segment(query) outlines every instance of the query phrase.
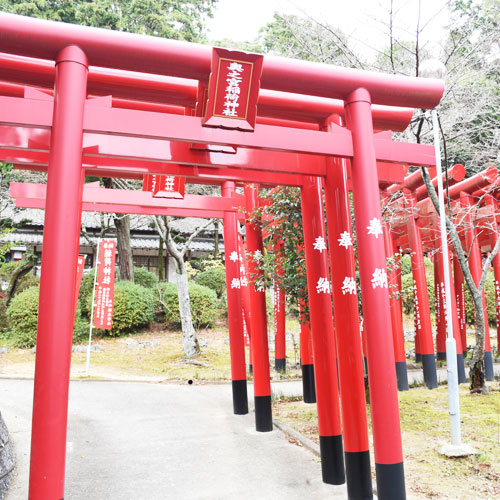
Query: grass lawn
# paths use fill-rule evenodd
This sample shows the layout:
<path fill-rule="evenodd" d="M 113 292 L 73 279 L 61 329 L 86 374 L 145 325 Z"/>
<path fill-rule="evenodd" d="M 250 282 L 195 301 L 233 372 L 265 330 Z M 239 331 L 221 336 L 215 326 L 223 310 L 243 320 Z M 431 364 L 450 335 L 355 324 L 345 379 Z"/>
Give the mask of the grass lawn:
<path fill-rule="evenodd" d="M 136 378 L 145 380 L 160 381 L 185 382 L 191 380 L 196 383 L 231 382 L 229 343 L 229 336 L 226 326 L 220 326 L 215 329 L 198 331 L 198 336 L 201 347 L 201 355 L 193 360 L 185 360 L 182 348 L 182 332 L 163 329 L 161 325 L 153 325 L 153 329 L 147 332 L 114 338 L 106 337 L 94 337 L 92 344 L 98 346 L 103 350 L 91 352 L 90 378 Z M 30 349 L 13 349 L 4 338 L 0 343 L 0 347 L 7 347 L 8 352 L 0 354 L 0 375 L 25 376 L 34 376 L 35 353 Z M 301 375 L 296 349 L 298 340 L 297 336 L 294 343 L 287 338 L 288 370 L 286 376 L 271 370 L 272 378 L 295 378 Z M 71 377 L 76 378 L 85 377 L 86 352 L 72 352 Z M 270 359 L 274 360 L 274 351 L 270 349 Z M 245 359 L 248 359 L 248 347 Z"/>
<path fill-rule="evenodd" d="M 409 391 L 399 393 L 400 410 L 407 491 L 409 499 L 425 499 L 488 500 L 500 497 L 500 386 L 497 381 L 492 386 L 493 390 L 489 396 L 470 395 L 467 386 L 460 386 L 460 398 L 463 441 L 473 446 L 480 454 L 464 458 L 447 458 L 436 452 L 440 445 L 449 442 L 449 420 L 447 406 L 447 387 L 443 386 L 431 391 L 424 388 L 414 388 Z M 273 403 L 273 412 L 276 418 L 318 443 L 318 434 L 316 406 L 297 401 L 280 400 Z M 374 466 L 373 453 L 371 460 Z"/>

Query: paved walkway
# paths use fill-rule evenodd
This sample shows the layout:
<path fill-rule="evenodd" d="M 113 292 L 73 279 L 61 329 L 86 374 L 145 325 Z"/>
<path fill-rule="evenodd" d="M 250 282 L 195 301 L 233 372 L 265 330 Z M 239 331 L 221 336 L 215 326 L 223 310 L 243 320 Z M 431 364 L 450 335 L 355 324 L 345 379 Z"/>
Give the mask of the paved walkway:
<path fill-rule="evenodd" d="M 70 386 L 66 494 L 65 498 L 72 500 L 111 499 L 115 500 L 240 499 L 347 499 L 345 486 L 336 487 L 322 484 L 319 459 L 305 449 L 290 444 L 281 432 L 257 433 L 254 429 L 254 415 L 232 416 L 231 385 L 196 386 L 163 384 L 74 381 Z M 15 444 L 18 463 L 15 479 L 5 500 L 27 500 L 32 394 L 33 382 L 28 380 L 4 380 L 0 381 L 0 407 Z"/>

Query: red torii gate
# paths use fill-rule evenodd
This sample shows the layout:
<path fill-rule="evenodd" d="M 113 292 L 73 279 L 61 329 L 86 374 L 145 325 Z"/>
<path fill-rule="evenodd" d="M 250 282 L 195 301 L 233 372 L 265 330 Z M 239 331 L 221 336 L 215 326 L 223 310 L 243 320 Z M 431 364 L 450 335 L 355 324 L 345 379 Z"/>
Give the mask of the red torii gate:
<path fill-rule="evenodd" d="M 35 379 L 30 487 L 30 500 L 60 500 L 63 495 L 67 400 L 72 322 L 72 306 L 83 180 L 82 157 L 84 170 L 105 166 L 100 175 L 143 174 L 145 167 L 126 154 L 120 158 L 106 158 L 101 142 L 97 153 L 94 142 L 83 144 L 90 134 L 107 137 L 125 136 L 129 145 L 139 138 L 169 141 L 176 153 L 190 156 L 190 144 L 195 143 L 236 148 L 236 154 L 263 149 L 262 162 L 253 164 L 254 175 L 280 171 L 293 175 L 327 176 L 327 163 L 306 165 L 315 155 L 351 158 L 353 188 L 368 356 L 378 490 L 379 499 L 404 498 L 405 492 L 395 375 L 387 366 L 393 366 L 392 341 L 387 335 L 390 325 L 387 289 L 384 285 L 385 251 L 379 234 L 380 214 L 376 161 L 434 165 L 434 149 L 428 146 L 390 142 L 385 136 L 373 136 L 371 103 L 431 108 L 438 104 L 443 91 L 443 82 L 375 74 L 271 57 L 265 59 L 261 83 L 262 88 L 345 100 L 347 130 L 334 125 L 326 132 L 272 125 L 258 124 L 253 133 L 204 128 L 199 117 L 99 106 L 99 99 L 86 101 L 88 60 L 94 65 L 195 79 L 206 82 L 210 71 L 211 48 L 204 46 L 28 19 L 0 13 L 0 51 L 56 61 L 54 103 L 43 99 L 0 98 L 0 125 L 20 128 L 16 141 L 26 128 L 51 129 L 43 265 Z M 322 452 L 324 468 L 338 456 L 339 444 L 336 438 Z M 165 173 L 165 157 L 172 158 L 171 154 L 164 150 L 154 162 L 148 162 L 150 172 Z M 289 151 L 289 167 L 279 168 L 271 151 Z M 33 163 L 33 144 L 16 162 Z M 196 157 L 209 163 L 213 153 L 202 150 Z M 264 396 L 258 406 L 270 408 L 270 397 Z M 217 167 L 232 166 L 227 157 L 219 160 Z M 203 162 L 179 161 L 177 157 L 173 162 L 198 164 Z M 189 167 L 178 166 L 180 174 Z M 125 140 L 119 145 L 126 150 Z M 58 324 L 57 334 L 52 326 Z M 30 83 L 37 85 L 35 77 Z"/>

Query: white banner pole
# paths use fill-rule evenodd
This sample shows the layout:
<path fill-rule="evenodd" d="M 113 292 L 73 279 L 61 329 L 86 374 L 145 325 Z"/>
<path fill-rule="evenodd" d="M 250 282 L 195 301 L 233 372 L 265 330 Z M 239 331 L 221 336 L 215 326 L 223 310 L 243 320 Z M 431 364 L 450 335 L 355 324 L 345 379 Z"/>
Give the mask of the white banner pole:
<path fill-rule="evenodd" d="M 94 315 L 95 295 L 96 286 L 97 274 L 99 263 L 99 255 L 101 238 L 98 238 L 97 244 L 96 261 L 93 286 L 92 299 L 91 313 L 89 333 L 89 339 L 87 349 L 86 363 L 86 367 L 85 376 L 89 377 L 90 358 L 92 334 Z"/>

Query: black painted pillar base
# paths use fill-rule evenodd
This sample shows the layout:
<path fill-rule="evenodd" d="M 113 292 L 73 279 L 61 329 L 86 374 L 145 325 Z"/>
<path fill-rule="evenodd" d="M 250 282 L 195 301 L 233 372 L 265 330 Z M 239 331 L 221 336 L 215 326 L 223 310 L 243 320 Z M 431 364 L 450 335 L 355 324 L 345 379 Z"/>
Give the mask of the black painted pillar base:
<path fill-rule="evenodd" d="M 435 359 L 434 354 L 423 354 L 422 357 L 423 371 L 424 383 L 428 389 L 433 389 L 438 387 L 437 373 L 436 368 L 436 363 Z"/>
<path fill-rule="evenodd" d="M 459 384 L 466 383 L 466 376 L 465 371 L 463 354 L 459 353 L 457 355 L 457 362 L 458 382 Z"/>
<path fill-rule="evenodd" d="M 446 361 L 446 352 L 438 352 L 437 355 L 437 360 L 440 361 Z"/>
<path fill-rule="evenodd" d="M 371 472 L 369 451 L 355 452 L 349 452 L 345 451 L 345 465 L 347 482 L 348 500 L 373 500 L 373 492 Z"/>
<path fill-rule="evenodd" d="M 404 470 L 403 462 L 393 464 L 376 464 L 377 496 L 379 500 L 405 500 L 406 498 Z"/>
<path fill-rule="evenodd" d="M 398 391 L 405 391 L 409 390 L 408 381 L 407 370 L 407 366 L 405 361 L 401 362 L 396 362 L 395 365 L 396 369 L 397 381 Z"/>
<path fill-rule="evenodd" d="M 310 364 L 301 366 L 302 372 L 303 398 L 304 403 L 316 403 L 315 382 L 314 369 L 314 365 Z"/>
<path fill-rule="evenodd" d="M 272 416 L 271 395 L 267 396 L 255 396 L 254 400 L 255 410 L 255 415 L 256 431 L 261 432 L 269 432 L 273 430 Z"/>
<path fill-rule="evenodd" d="M 416 353 L 415 356 L 415 362 L 419 363 L 422 362 L 422 354 L 418 353 Z"/>
<path fill-rule="evenodd" d="M 484 359 L 485 377 L 486 381 L 493 381 L 494 379 L 494 371 L 492 355 L 491 351 L 487 352 L 485 351 L 484 355 Z"/>
<path fill-rule="evenodd" d="M 345 475 L 344 464 L 342 435 L 338 435 L 336 436 L 319 436 L 320 444 L 320 450 L 323 482 L 327 484 L 339 485 L 345 483 Z"/>
<path fill-rule="evenodd" d="M 283 359 L 276 358 L 275 361 L 275 370 L 279 372 L 286 372 L 286 358 L 281 358 Z"/>
<path fill-rule="evenodd" d="M 233 413 L 237 415 L 243 415 L 248 414 L 248 408 L 247 385 L 246 378 L 245 380 L 233 380 L 232 383 L 233 409 Z"/>

